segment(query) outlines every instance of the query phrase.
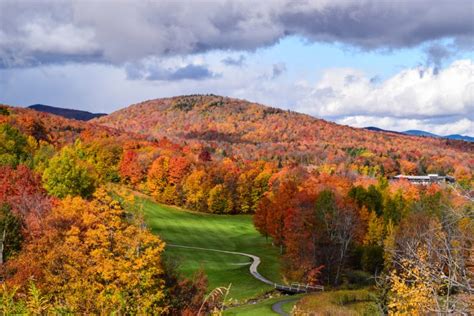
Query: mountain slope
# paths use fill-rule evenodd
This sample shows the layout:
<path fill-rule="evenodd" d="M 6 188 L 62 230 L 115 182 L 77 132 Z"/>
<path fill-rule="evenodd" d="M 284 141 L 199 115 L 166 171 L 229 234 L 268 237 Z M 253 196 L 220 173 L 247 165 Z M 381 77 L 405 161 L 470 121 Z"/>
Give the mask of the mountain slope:
<path fill-rule="evenodd" d="M 103 113 L 93 113 L 86 111 L 56 107 L 40 104 L 29 105 L 28 109 L 29 108 L 38 111 L 53 114 L 67 118 L 72 119 L 80 120 L 85 121 L 107 115 Z"/>
<path fill-rule="evenodd" d="M 365 169 L 364 173 L 373 174 L 384 173 L 409 172 L 416 173 L 418 168 L 435 172 L 440 171 L 453 172 L 453 164 L 472 171 L 474 144 L 442 139 L 417 137 L 386 132 L 377 132 L 340 125 L 303 114 L 287 111 L 237 99 L 210 95 L 187 96 L 152 100 L 136 104 L 95 120 L 99 124 L 144 134 L 159 138 L 166 137 L 176 142 L 182 142 L 191 146 L 203 145 L 208 147 L 215 157 L 233 156 L 251 160 L 260 159 L 278 160 L 288 163 L 295 162 L 320 168 L 327 168 L 342 172 Z"/>
<path fill-rule="evenodd" d="M 432 133 L 420 130 L 408 130 L 403 132 L 405 134 L 416 136 L 434 137 L 443 137 Z"/>
<path fill-rule="evenodd" d="M 363 128 L 370 131 L 381 132 L 400 134 L 403 134 L 415 136 L 431 137 L 438 138 L 443 138 L 457 140 L 465 141 L 470 142 L 474 142 L 474 137 L 472 137 L 465 135 L 454 134 L 443 136 L 442 136 L 421 130 L 409 130 L 401 132 L 398 132 L 389 130 L 385 130 L 377 127 L 369 126 L 370 127 L 365 127 Z"/>
<path fill-rule="evenodd" d="M 461 140 L 469 142 L 474 142 L 474 137 L 469 136 L 465 135 L 453 134 L 452 135 L 444 136 L 444 138 L 446 138 L 456 140 Z"/>

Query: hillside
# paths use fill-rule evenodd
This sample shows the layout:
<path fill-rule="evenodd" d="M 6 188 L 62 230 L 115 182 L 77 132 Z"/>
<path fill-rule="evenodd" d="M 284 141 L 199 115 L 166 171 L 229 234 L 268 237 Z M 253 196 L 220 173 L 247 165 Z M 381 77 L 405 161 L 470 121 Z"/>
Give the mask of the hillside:
<path fill-rule="evenodd" d="M 13 107 L 8 105 L 0 104 L 0 124 L 6 123 L 18 129 L 23 133 L 34 137 L 35 139 L 45 141 L 59 147 L 71 144 L 79 138 L 84 141 L 92 141 L 101 139 L 118 144 L 129 142 L 135 142 L 146 141 L 143 135 L 100 125 L 89 121 L 83 121 L 65 118 L 60 116 L 27 108 Z"/>
<path fill-rule="evenodd" d="M 390 175 L 398 173 L 424 173 L 428 172 L 470 174 L 474 164 L 473 156 L 474 144 L 460 141 L 402 135 L 392 133 L 378 132 L 344 126 L 291 111 L 287 111 L 237 99 L 210 95 L 187 96 L 152 100 L 130 106 L 94 121 L 102 125 L 153 136 L 159 138 L 166 137 L 177 143 L 200 144 L 207 146 L 215 159 L 230 156 L 249 160 L 262 159 L 281 161 L 285 163 L 295 162 L 316 168 L 339 172 L 356 171 L 361 174 L 376 175 L 381 174 Z"/>
<path fill-rule="evenodd" d="M 93 113 L 86 111 L 56 107 L 40 104 L 29 105 L 28 109 L 29 108 L 38 111 L 52 114 L 64 117 L 64 118 L 73 119 L 85 121 L 107 115 L 103 113 Z"/>

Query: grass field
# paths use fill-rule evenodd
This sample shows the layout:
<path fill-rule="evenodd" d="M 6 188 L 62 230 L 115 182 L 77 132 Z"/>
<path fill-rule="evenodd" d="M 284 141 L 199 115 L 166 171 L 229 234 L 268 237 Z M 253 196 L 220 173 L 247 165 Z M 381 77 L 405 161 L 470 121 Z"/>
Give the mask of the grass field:
<path fill-rule="evenodd" d="M 368 290 L 364 289 L 358 290 L 341 290 L 322 292 L 309 295 L 302 298 L 296 305 L 298 312 L 303 315 L 306 313 L 311 312 L 320 315 L 336 316 L 341 315 L 355 316 L 360 315 L 376 315 L 380 314 L 377 309 L 372 293 Z"/>
<path fill-rule="evenodd" d="M 190 212 L 174 207 L 161 205 L 141 197 L 137 202 L 142 203 L 146 220 L 151 230 L 168 243 L 181 245 L 250 253 L 259 256 L 262 261 L 259 267 L 259 272 L 268 279 L 276 282 L 280 282 L 278 250 L 260 236 L 253 226 L 251 215 L 216 215 Z M 167 247 L 166 256 L 179 263 L 179 269 L 185 276 L 192 276 L 199 268 L 203 268 L 208 276 L 209 284 L 209 289 L 232 284 L 229 297 L 235 300 L 242 301 L 256 297 L 273 289 L 272 287 L 254 279 L 249 272 L 250 259 L 239 255 L 223 254 L 209 251 L 179 248 Z"/>
<path fill-rule="evenodd" d="M 254 304 L 250 304 L 229 309 L 224 312 L 224 316 L 256 316 L 254 315 L 262 316 L 270 315 L 272 316 L 277 314 L 272 311 L 272 305 L 282 300 L 290 299 L 294 298 L 296 300 L 294 301 L 283 304 L 283 310 L 289 314 L 295 304 L 302 295 L 296 295 L 294 296 L 284 296 L 267 299 L 260 302 Z"/>

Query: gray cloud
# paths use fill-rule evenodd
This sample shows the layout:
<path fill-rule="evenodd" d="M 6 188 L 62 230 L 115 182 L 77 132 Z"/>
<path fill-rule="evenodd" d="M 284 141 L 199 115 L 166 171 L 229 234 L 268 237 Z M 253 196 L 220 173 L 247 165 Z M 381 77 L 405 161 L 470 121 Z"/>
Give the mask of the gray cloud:
<path fill-rule="evenodd" d="M 443 62 L 448 58 L 456 54 L 456 52 L 452 45 L 442 45 L 438 43 L 430 44 L 425 50 L 426 54 L 426 65 L 434 67 L 435 74 L 437 74 L 442 66 Z"/>
<path fill-rule="evenodd" d="M 247 51 L 271 45 L 288 35 L 297 35 L 312 41 L 344 43 L 364 50 L 404 48 L 446 38 L 453 38 L 457 49 L 473 49 L 472 15 L 474 3 L 469 0 L 441 1 L 430 1 L 426 0 L 393 2 L 373 0 L 357 1 L 291 1 L 287 0 L 252 2 L 244 0 L 224 1 L 145 1 L 134 2 L 125 0 L 116 2 L 102 1 L 71 1 L 67 2 L 55 0 L 26 1 L 0 0 L 0 67 L 7 68 L 61 62 L 81 62 L 122 63 L 131 62 L 152 56 L 167 56 L 199 53 L 217 49 Z"/>
<path fill-rule="evenodd" d="M 230 66 L 236 66 L 240 67 L 244 64 L 245 60 L 246 59 L 244 55 L 240 55 L 239 58 L 227 57 L 222 60 L 223 63 Z"/>
<path fill-rule="evenodd" d="M 276 78 L 285 72 L 286 72 L 286 64 L 284 63 L 276 63 L 278 64 L 273 64 L 272 73 L 272 78 Z"/>
<path fill-rule="evenodd" d="M 158 64 L 150 64 L 146 65 L 139 63 L 141 64 L 127 64 L 125 68 L 128 79 L 133 80 L 145 79 L 146 80 L 156 81 L 160 80 L 175 81 L 188 79 L 195 80 L 201 80 L 219 77 L 221 75 L 211 72 L 206 66 L 202 65 L 189 64 L 181 67 L 174 68 L 164 67 Z"/>

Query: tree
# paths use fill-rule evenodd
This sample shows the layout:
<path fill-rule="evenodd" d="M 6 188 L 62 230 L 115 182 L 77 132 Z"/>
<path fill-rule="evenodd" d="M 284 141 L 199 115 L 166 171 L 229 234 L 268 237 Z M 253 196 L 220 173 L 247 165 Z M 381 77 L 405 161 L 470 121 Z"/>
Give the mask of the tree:
<path fill-rule="evenodd" d="M 131 224 L 124 220 L 124 212 L 118 202 L 114 201 L 104 190 L 98 189 L 93 200 L 89 202 L 77 197 L 68 197 L 58 203 L 46 219 L 46 226 L 42 235 L 30 242 L 15 260 L 10 260 L 7 271 L 13 274 L 8 281 L 19 286 L 22 292 L 33 277 L 45 293 L 51 298 L 51 303 L 60 301 L 71 314 L 161 314 L 167 311 L 165 288 L 164 271 L 160 258 L 164 249 L 164 242 L 141 226 Z"/>
<path fill-rule="evenodd" d="M 37 149 L 34 154 L 33 159 L 33 166 L 34 170 L 40 174 L 43 174 L 49 163 L 49 162 L 56 152 L 54 146 L 46 142 L 42 141 L 40 141 Z"/>
<path fill-rule="evenodd" d="M 189 161 L 184 157 L 171 157 L 169 161 L 169 167 L 168 171 L 169 183 L 170 183 L 176 186 L 179 186 L 185 177 L 189 172 L 191 165 Z"/>
<path fill-rule="evenodd" d="M 294 198 L 298 191 L 298 187 L 295 179 L 283 179 L 279 184 L 276 192 L 273 197 L 272 206 L 271 211 L 267 214 L 269 236 L 270 235 L 273 239 L 274 244 L 280 247 L 280 253 L 283 254 L 285 243 L 285 218 L 288 214 L 290 209 L 294 208 L 296 202 Z"/>
<path fill-rule="evenodd" d="M 90 197 L 95 190 L 96 182 L 95 172 L 92 167 L 78 157 L 78 156 L 72 147 L 66 146 L 57 154 L 52 158 L 48 166 L 43 173 L 43 182 L 46 189 L 50 194 L 60 198 L 63 198 L 69 195 L 73 196 Z"/>
<path fill-rule="evenodd" d="M 430 275 L 425 271 L 420 269 L 410 261 L 404 258 L 400 263 L 401 271 L 399 275 L 394 269 L 390 274 L 391 289 L 389 299 L 388 307 L 390 314 L 397 315 L 424 315 L 438 304 L 433 298 L 432 292 L 440 290 L 439 286 L 432 288 L 429 283 Z M 426 254 L 419 251 L 420 259 L 418 260 L 426 260 Z"/>
<path fill-rule="evenodd" d="M 355 237 L 359 221 L 354 207 L 346 201 L 336 198 L 336 195 L 330 190 L 327 189 L 320 192 L 315 203 L 315 213 L 316 221 L 322 234 L 317 246 L 321 249 L 320 253 L 325 259 L 324 265 L 328 274 L 328 281 L 332 279 L 334 284 L 338 284 L 343 269 L 346 261 L 349 248 Z M 335 265 L 335 272 L 331 267 Z"/>
<path fill-rule="evenodd" d="M 19 164 L 26 161 L 28 157 L 27 146 L 27 140 L 25 136 L 17 129 L 8 124 L 4 123 L 0 125 L 0 165 L 9 165 L 15 167 Z"/>
<path fill-rule="evenodd" d="M 20 165 L 15 169 L 8 166 L 0 167 L 0 204 L 6 204 L 11 211 L 14 217 L 18 219 L 22 229 L 22 236 L 32 238 L 42 230 L 42 225 L 43 217 L 47 214 L 51 207 L 51 199 L 47 196 L 46 192 L 42 186 L 40 176 L 32 171 L 24 165 Z"/>
<path fill-rule="evenodd" d="M 94 166 L 95 171 L 96 170 L 99 181 L 103 183 L 107 181 L 116 182 L 120 181 L 119 170 L 120 157 L 122 156 L 122 146 L 114 141 L 109 139 L 102 140 L 101 138 L 90 142 L 84 145 L 83 148 L 84 159 Z"/>
<path fill-rule="evenodd" d="M 201 211 L 207 209 L 207 188 L 205 184 L 205 172 L 202 170 L 194 170 L 185 180 L 183 188 L 185 195 L 186 202 L 186 206 L 192 209 Z"/>
<path fill-rule="evenodd" d="M 233 205 L 232 200 L 228 191 L 224 185 L 218 184 L 212 188 L 209 192 L 209 196 L 207 202 L 208 206 L 208 210 L 212 213 L 222 214 L 225 213 L 230 213 L 233 209 Z"/>
<path fill-rule="evenodd" d="M 20 250 L 23 239 L 21 232 L 21 222 L 17 217 L 13 215 L 9 206 L 5 204 L 0 206 L 0 266 L 11 256 Z"/>
<path fill-rule="evenodd" d="M 131 150 L 126 150 L 128 151 L 124 151 L 119 167 L 120 176 L 123 182 L 136 186 L 144 179 L 145 175 L 145 167 L 140 163 L 138 155 L 135 151 Z"/>
<path fill-rule="evenodd" d="M 470 283 L 468 265 L 474 240 L 474 223 L 468 207 L 455 208 L 445 204 L 441 210 L 440 217 L 429 216 L 430 210 L 413 212 L 403 219 L 392 241 L 386 243 L 386 250 L 390 255 L 386 261 L 386 268 L 389 272 L 385 277 L 388 281 L 390 288 L 388 300 L 388 308 L 394 313 L 405 315 L 432 313 L 436 314 L 465 313 L 469 310 L 469 296 L 474 292 Z"/>
<path fill-rule="evenodd" d="M 151 194 L 157 201 L 164 202 L 163 198 L 163 194 L 165 190 L 168 185 L 168 175 L 170 158 L 166 156 L 160 156 L 153 162 L 148 172 L 147 181 L 147 187 Z"/>
<path fill-rule="evenodd" d="M 271 176 L 271 171 L 266 169 L 263 170 L 263 171 L 259 173 L 255 179 L 254 178 L 253 183 L 251 195 L 251 210 L 252 212 L 256 212 L 258 204 L 260 200 L 264 194 L 268 189 L 268 183 Z"/>
<path fill-rule="evenodd" d="M 257 209 L 253 217 L 253 222 L 256 229 L 263 235 L 268 239 L 269 233 L 269 222 L 268 218 L 270 213 L 272 210 L 272 204 L 271 199 L 265 196 L 260 200 L 258 204 Z"/>

